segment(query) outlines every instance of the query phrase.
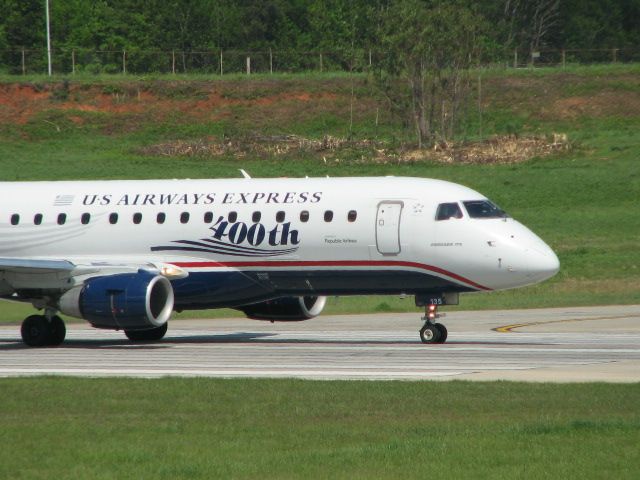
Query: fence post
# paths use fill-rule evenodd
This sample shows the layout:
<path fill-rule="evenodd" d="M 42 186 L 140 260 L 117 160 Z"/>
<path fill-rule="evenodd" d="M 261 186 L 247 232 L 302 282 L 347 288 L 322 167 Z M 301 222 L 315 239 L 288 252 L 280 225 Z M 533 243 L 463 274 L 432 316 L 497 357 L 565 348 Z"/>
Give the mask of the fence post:
<path fill-rule="evenodd" d="M 617 53 L 618 49 L 617 48 L 613 48 L 615 49 L 612 49 L 612 62 L 615 63 L 617 62 Z"/>
<path fill-rule="evenodd" d="M 370 48 L 369 50 L 369 67 L 373 66 L 372 65 L 372 52 Z"/>
<path fill-rule="evenodd" d="M 323 72 L 323 55 L 321 52 L 319 56 L 320 64 L 320 72 Z"/>
<path fill-rule="evenodd" d="M 175 75 L 175 50 L 172 50 L 172 74 Z"/>
<path fill-rule="evenodd" d="M 514 68 L 517 68 L 518 66 L 518 52 L 517 48 L 515 49 L 514 50 L 514 65 L 513 63 Z"/>
<path fill-rule="evenodd" d="M 123 74 L 126 74 L 126 51 L 127 50 L 123 49 L 122 58 L 122 66 Z"/>
<path fill-rule="evenodd" d="M 269 54 L 270 70 L 270 74 L 273 74 L 273 59 L 272 50 L 270 46 L 269 50 Z"/>
<path fill-rule="evenodd" d="M 251 63 L 250 58 L 248 55 L 246 58 L 246 74 L 249 75 L 251 74 Z"/>
<path fill-rule="evenodd" d="M 562 68 L 564 69 L 566 66 L 566 53 L 564 49 L 562 49 Z"/>
<path fill-rule="evenodd" d="M 220 53 L 220 74 L 222 77 L 223 73 L 223 52 L 221 48 Z"/>
<path fill-rule="evenodd" d="M 26 75 L 26 71 L 25 56 L 25 51 L 26 50 L 22 49 L 21 54 L 22 54 L 21 58 L 22 72 L 23 75 Z"/>
<path fill-rule="evenodd" d="M 482 140 L 483 131 L 482 124 L 483 119 L 482 118 L 482 80 L 481 73 L 479 73 L 478 78 L 478 103 L 479 125 L 479 135 Z"/>
<path fill-rule="evenodd" d="M 75 49 L 72 49 L 72 74 L 75 75 Z"/>

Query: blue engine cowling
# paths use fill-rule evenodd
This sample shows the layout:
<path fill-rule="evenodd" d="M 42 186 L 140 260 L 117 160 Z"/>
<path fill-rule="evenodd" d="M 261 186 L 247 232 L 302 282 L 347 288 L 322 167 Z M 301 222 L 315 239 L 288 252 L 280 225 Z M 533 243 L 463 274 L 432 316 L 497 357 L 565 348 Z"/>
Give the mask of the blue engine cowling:
<path fill-rule="evenodd" d="M 137 273 L 116 274 L 88 279 L 84 284 L 65 293 L 60 299 L 59 308 L 62 313 L 87 320 L 95 327 L 110 329 L 141 330 L 159 327 L 166 323 L 172 313 L 174 301 L 173 289 L 168 278 L 141 270 Z"/>
<path fill-rule="evenodd" d="M 303 297 L 282 297 L 267 301 L 241 307 L 237 309 L 243 311 L 248 318 L 259 320 L 278 321 L 301 321 L 313 318 L 321 313 L 326 303 L 326 297 L 320 296 L 305 296 Z"/>

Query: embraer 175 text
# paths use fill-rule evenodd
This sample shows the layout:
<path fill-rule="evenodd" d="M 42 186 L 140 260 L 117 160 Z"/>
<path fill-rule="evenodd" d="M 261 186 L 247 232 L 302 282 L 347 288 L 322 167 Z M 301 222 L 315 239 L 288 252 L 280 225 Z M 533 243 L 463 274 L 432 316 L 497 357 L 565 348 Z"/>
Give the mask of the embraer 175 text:
<path fill-rule="evenodd" d="M 437 306 L 457 303 L 459 292 L 491 291 L 533 284 L 553 276 L 560 268 L 557 256 L 542 240 L 479 193 L 454 183 L 429 179 L 384 177 L 380 178 L 258 179 L 46 182 L 0 183 L 0 298 L 28 303 L 44 313 L 25 318 L 21 330 L 23 341 L 30 346 L 59 345 L 65 338 L 65 326 L 57 312 L 86 320 L 97 328 L 121 330 L 133 341 L 159 340 L 165 335 L 171 311 L 228 307 L 240 310 L 250 318 L 274 321 L 306 320 L 320 314 L 328 295 L 396 294 L 415 295 L 416 305 L 427 309 L 420 335 L 424 343 L 443 343 L 447 337 L 446 327 L 435 322 Z"/>

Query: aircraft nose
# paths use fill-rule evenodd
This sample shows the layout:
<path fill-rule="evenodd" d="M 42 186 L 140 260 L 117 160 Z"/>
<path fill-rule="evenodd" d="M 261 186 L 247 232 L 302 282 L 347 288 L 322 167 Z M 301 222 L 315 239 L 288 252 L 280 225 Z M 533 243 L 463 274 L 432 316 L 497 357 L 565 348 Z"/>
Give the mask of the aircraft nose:
<path fill-rule="evenodd" d="M 536 282 L 542 281 L 552 277 L 559 271 L 560 265 L 559 259 L 553 250 L 544 244 L 546 248 L 542 249 L 535 248 L 530 251 L 529 260 L 529 272 Z"/>
<path fill-rule="evenodd" d="M 554 276 L 559 271 L 560 263 L 557 256 L 547 243 L 526 227 L 515 222 L 509 229 L 507 242 L 512 248 L 513 256 L 511 261 L 513 266 L 513 271 L 520 275 L 521 285 L 526 285 L 538 283 Z"/>

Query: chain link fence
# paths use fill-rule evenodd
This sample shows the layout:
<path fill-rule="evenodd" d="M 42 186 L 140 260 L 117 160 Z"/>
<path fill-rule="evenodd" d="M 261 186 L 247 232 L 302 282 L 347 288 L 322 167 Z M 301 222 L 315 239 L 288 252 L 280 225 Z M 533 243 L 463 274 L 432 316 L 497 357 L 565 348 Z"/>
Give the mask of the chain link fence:
<path fill-rule="evenodd" d="M 601 48 L 603 49 L 554 49 L 534 51 L 527 54 L 515 50 L 513 56 L 513 62 L 511 66 L 516 67 L 529 67 L 534 66 L 545 67 L 565 67 L 569 65 L 585 65 L 619 63 L 629 63 L 640 62 L 640 49 Z"/>
<path fill-rule="evenodd" d="M 55 74 L 65 75 L 78 73 L 87 74 L 219 74 L 292 73 L 315 72 L 361 72 L 375 67 L 388 53 L 370 49 L 340 52 L 329 52 L 286 50 L 251 51 L 228 49 L 189 51 L 172 50 L 168 51 L 133 49 L 95 51 L 88 49 L 77 48 L 72 50 L 52 49 L 52 69 Z M 505 54 L 504 59 L 496 59 L 485 66 L 498 65 L 515 68 L 528 67 L 565 67 L 571 65 L 580 65 L 640 62 L 640 49 L 611 49 L 579 49 L 545 50 L 530 52 L 514 50 L 511 56 Z M 47 74 L 47 49 L 14 49 L 0 50 L 0 73 L 14 75 Z"/>

